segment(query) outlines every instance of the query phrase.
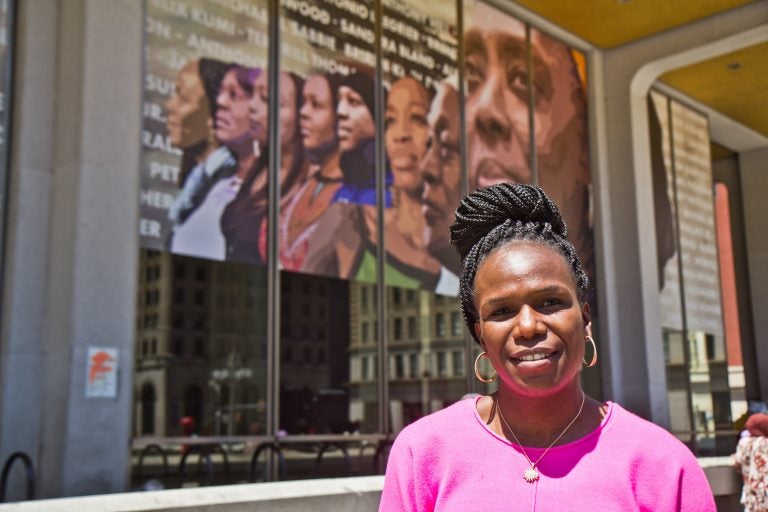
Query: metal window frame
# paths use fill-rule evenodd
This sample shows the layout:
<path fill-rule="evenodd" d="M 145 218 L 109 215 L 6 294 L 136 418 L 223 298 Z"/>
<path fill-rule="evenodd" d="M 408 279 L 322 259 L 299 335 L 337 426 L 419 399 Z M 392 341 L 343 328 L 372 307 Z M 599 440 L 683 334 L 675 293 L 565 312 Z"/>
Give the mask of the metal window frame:
<path fill-rule="evenodd" d="M 16 61 L 15 54 L 17 32 L 16 28 L 17 0 L 7 0 L 6 24 L 5 28 L 7 32 L 6 65 L 1 78 L 6 90 L 4 99 L 5 109 L 5 115 L 0 129 L 2 129 L 5 137 L 4 154 L 0 155 L 0 290 L 5 282 L 5 266 L 7 247 L 8 207 L 11 178 L 13 132 L 12 127 L 15 115 L 14 102 L 14 94 L 15 90 L 14 81 Z M 0 312 L 4 309 L 3 300 L 0 296 Z"/>

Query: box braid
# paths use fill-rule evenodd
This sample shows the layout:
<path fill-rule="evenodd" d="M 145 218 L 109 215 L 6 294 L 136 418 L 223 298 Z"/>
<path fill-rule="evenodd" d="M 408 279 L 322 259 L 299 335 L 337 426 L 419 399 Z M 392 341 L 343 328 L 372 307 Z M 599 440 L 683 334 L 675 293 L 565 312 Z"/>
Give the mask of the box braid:
<path fill-rule="evenodd" d="M 567 228 L 556 205 L 539 186 L 525 184 L 502 183 L 476 190 L 463 198 L 456 212 L 455 222 L 450 226 L 451 242 L 460 254 L 462 261 L 462 271 L 460 281 L 460 291 L 461 307 L 465 322 L 475 341 L 480 343 L 473 328 L 479 317 L 474 304 L 474 283 L 477 270 L 484 259 L 496 249 L 511 241 L 524 241 L 546 245 L 562 255 L 569 266 L 573 277 L 579 301 L 583 303 L 587 294 L 589 281 L 573 246 L 566 238 Z"/>

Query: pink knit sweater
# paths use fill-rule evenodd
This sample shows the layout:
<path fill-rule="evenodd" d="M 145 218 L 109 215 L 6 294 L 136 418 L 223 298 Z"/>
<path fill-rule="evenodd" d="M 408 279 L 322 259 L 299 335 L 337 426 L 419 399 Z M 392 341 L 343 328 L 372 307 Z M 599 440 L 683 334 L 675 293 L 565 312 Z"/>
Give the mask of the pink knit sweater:
<path fill-rule="evenodd" d="M 716 510 L 712 493 L 702 469 L 688 448 L 663 429 L 630 413 L 617 404 L 609 402 L 608 413 L 598 428 L 586 437 L 568 444 L 552 448 L 537 466 L 542 477 L 535 483 L 527 483 L 522 476 L 528 465 L 518 446 L 497 435 L 487 428 L 476 411 L 476 400 L 461 401 L 409 425 L 398 436 L 390 453 L 379 511 L 483 511 L 554 511 L 654 511 L 710 512 Z M 543 449 L 525 448 L 532 460 L 537 460 Z"/>

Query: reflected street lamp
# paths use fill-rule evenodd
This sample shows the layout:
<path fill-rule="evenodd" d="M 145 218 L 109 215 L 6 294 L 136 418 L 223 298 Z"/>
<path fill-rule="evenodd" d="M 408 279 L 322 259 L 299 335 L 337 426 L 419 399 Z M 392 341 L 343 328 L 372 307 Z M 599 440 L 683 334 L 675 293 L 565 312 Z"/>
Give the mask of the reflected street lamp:
<path fill-rule="evenodd" d="M 220 399 L 222 387 L 224 383 L 228 384 L 229 391 L 228 410 L 229 417 L 228 426 L 228 435 L 234 435 L 234 406 L 236 387 L 236 383 L 253 378 L 253 370 L 243 365 L 241 355 L 235 350 L 231 350 L 228 354 L 226 360 L 226 366 L 222 368 L 212 370 L 210 379 L 207 384 L 216 394 Z M 217 410 L 216 417 L 216 434 L 219 435 L 220 425 L 220 414 Z"/>

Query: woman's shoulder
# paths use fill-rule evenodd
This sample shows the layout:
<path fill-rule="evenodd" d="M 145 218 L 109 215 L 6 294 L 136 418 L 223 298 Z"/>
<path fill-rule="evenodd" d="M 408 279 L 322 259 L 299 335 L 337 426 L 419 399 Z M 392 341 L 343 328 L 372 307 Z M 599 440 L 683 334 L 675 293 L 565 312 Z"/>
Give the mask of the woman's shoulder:
<path fill-rule="evenodd" d="M 643 510 L 715 511 L 715 504 L 707 478 L 701 466 L 691 450 L 682 442 L 662 427 L 642 418 L 614 403 L 610 425 L 601 434 L 601 441 L 604 440 L 601 463 L 610 464 L 625 481 L 630 482 L 634 498 Z"/>
<path fill-rule="evenodd" d="M 695 457 L 691 451 L 684 443 L 663 427 L 641 417 L 613 402 L 612 406 L 614 410 L 615 420 L 610 430 L 612 435 L 617 437 L 624 446 L 636 445 L 638 452 L 644 457 L 652 457 L 656 454 L 666 460 L 670 460 L 674 457 L 686 463 L 694 463 L 698 465 Z"/>

